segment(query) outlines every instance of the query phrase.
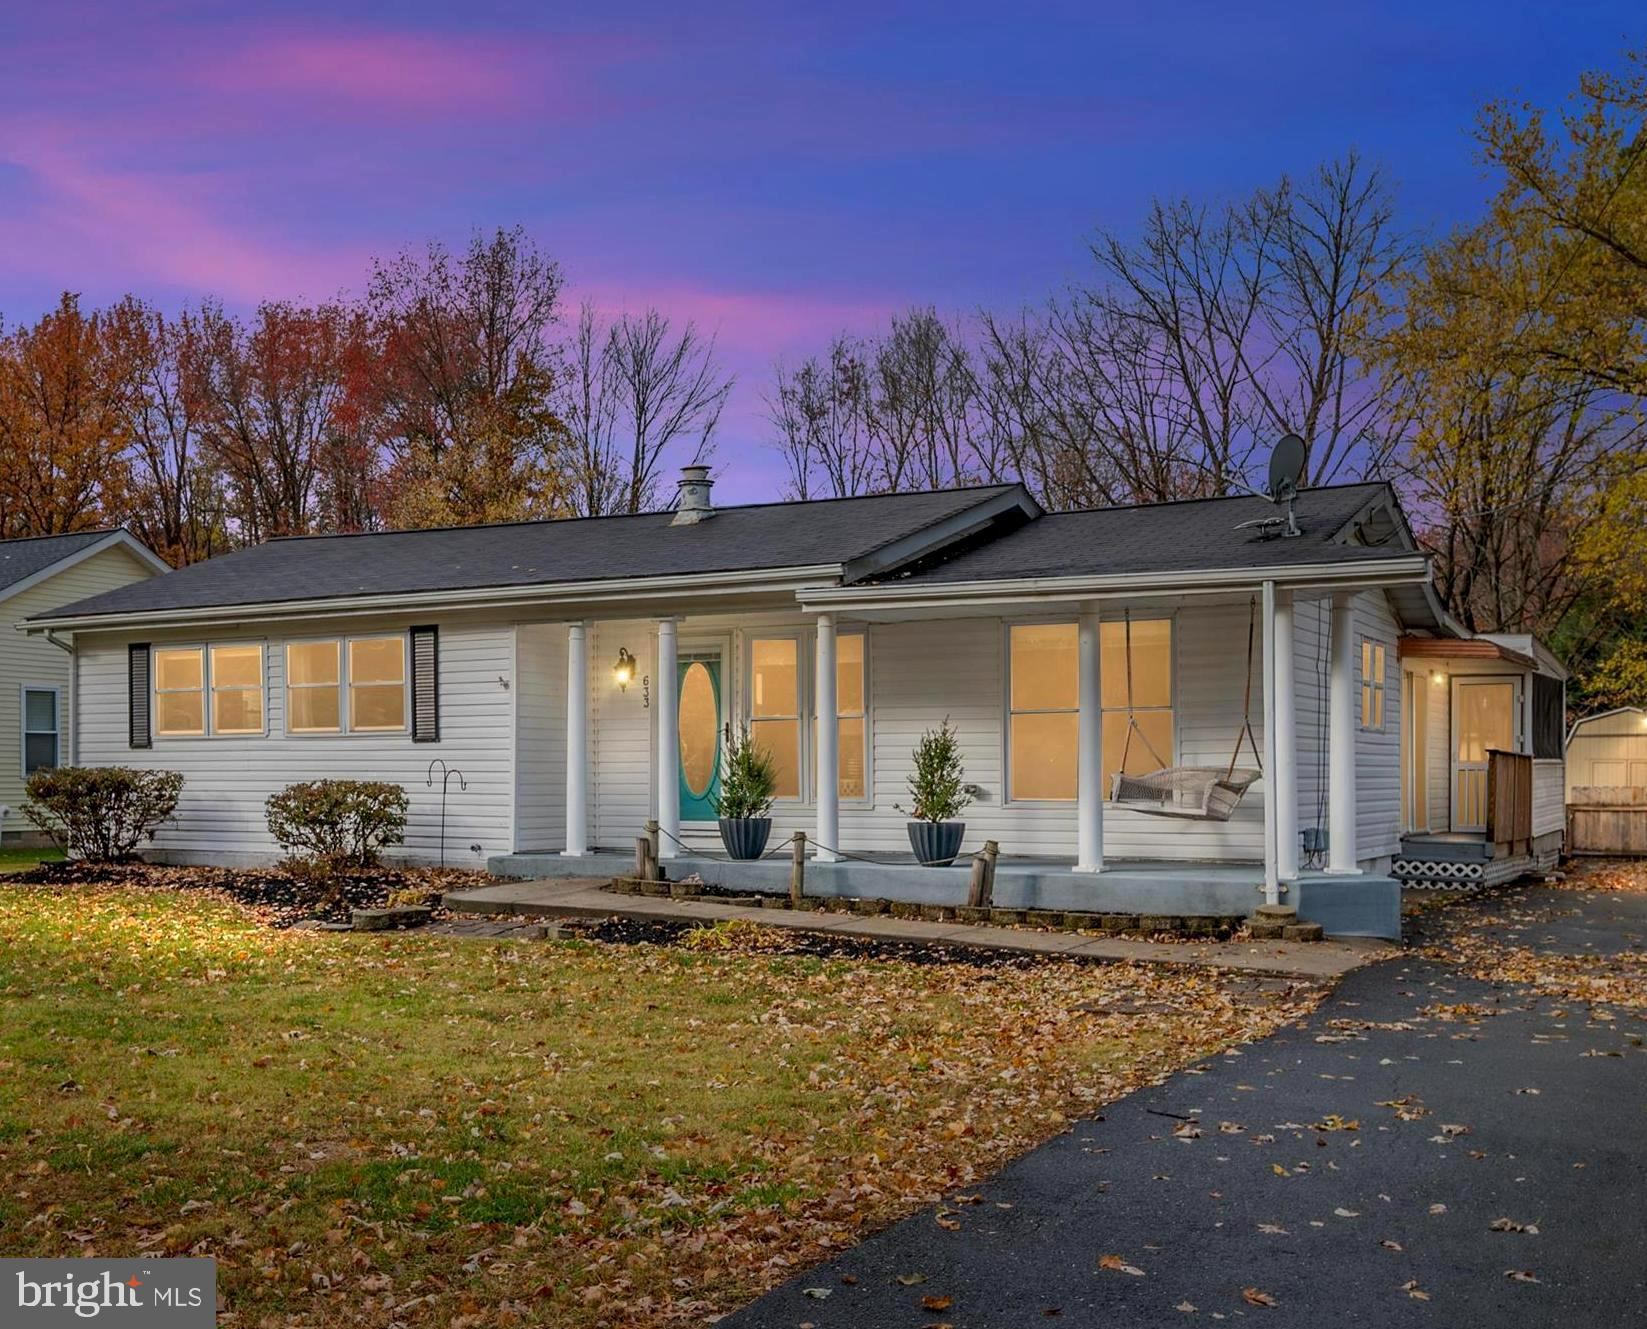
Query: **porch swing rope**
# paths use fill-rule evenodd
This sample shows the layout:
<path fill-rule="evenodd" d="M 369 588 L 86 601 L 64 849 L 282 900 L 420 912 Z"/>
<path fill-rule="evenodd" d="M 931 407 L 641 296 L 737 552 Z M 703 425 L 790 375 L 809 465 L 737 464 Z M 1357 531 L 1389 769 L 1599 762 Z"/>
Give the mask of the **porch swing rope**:
<path fill-rule="evenodd" d="M 1124 630 L 1127 725 L 1120 764 L 1113 777 L 1111 801 L 1143 813 L 1191 819 L 1227 820 L 1248 787 L 1263 775 L 1263 765 L 1250 717 L 1257 597 L 1249 598 L 1248 640 L 1241 726 L 1225 768 L 1173 767 L 1163 759 L 1138 723 L 1135 706 L 1130 608 L 1124 611 Z M 1158 765 L 1157 771 L 1135 777 L 1126 772 L 1134 732 Z M 1248 772 L 1237 768 L 1244 739 L 1251 749 L 1257 769 Z"/>

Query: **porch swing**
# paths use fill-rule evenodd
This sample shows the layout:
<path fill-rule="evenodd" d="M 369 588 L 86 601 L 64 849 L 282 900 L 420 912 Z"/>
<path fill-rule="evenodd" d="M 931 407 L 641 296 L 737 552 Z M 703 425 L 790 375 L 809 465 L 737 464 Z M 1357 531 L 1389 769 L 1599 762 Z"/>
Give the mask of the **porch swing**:
<path fill-rule="evenodd" d="M 1249 787 L 1262 777 L 1262 761 L 1250 721 L 1250 701 L 1257 598 L 1249 602 L 1247 661 L 1242 720 L 1227 767 L 1171 766 L 1164 761 L 1138 723 L 1134 709 L 1130 609 L 1125 615 L 1126 702 L 1128 723 L 1120 765 L 1112 779 L 1111 804 L 1149 815 L 1220 822 L 1227 822 Z M 1126 770 L 1134 733 L 1161 768 L 1147 774 L 1131 775 Z M 1237 767 L 1243 740 L 1250 746 L 1256 769 Z"/>

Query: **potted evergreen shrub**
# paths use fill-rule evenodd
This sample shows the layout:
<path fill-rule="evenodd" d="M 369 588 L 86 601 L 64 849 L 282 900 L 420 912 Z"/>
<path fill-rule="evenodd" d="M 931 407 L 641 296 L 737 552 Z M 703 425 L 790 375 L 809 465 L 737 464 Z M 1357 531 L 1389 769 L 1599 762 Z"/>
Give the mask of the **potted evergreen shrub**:
<path fill-rule="evenodd" d="M 757 859 L 764 852 L 771 830 L 770 809 L 774 800 L 776 785 L 776 769 L 770 753 L 755 744 L 747 725 L 728 743 L 724 756 L 720 789 L 715 801 L 719 830 L 725 848 L 731 859 Z"/>
<path fill-rule="evenodd" d="M 955 819 L 973 800 L 966 786 L 958 736 L 947 717 L 938 729 L 926 731 L 913 750 L 913 768 L 907 782 L 913 805 L 905 811 L 913 818 L 906 825 L 916 860 L 923 865 L 948 866 L 959 852 L 966 824 Z"/>

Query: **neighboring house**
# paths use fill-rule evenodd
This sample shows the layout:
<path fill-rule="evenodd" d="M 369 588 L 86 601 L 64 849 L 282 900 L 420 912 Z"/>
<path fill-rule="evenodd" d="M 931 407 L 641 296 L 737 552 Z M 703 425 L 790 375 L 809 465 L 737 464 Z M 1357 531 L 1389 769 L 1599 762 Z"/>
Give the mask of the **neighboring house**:
<path fill-rule="evenodd" d="M 0 541 L 0 810 L 0 833 L 10 839 L 34 831 L 17 810 L 23 801 L 25 778 L 36 769 L 72 763 L 74 746 L 71 695 L 74 684 L 72 658 L 67 643 L 58 644 L 43 634 L 27 635 L 15 630 L 22 620 L 75 601 L 142 581 L 169 570 L 163 562 L 124 530 L 98 530 L 69 534 Z"/>
<path fill-rule="evenodd" d="M 958 730 L 977 800 L 966 814 L 968 853 L 986 836 L 1002 846 L 998 902 L 1151 913 L 1248 912 L 1268 887 L 1336 930 L 1389 934 L 1400 925 L 1392 864 L 1402 852 L 1403 637 L 1454 637 L 1392 489 L 1380 482 L 1307 490 L 1296 499 L 1298 537 L 1276 535 L 1276 507 L 1252 496 L 1046 515 L 1021 485 L 713 509 L 706 472 L 688 467 L 676 513 L 273 541 L 34 617 L 77 651 L 82 760 L 176 769 L 188 777 L 177 816 L 154 844 L 167 860 L 256 861 L 278 853 L 265 828 L 264 799 L 286 783 L 326 776 L 396 780 L 412 797 L 404 854 L 425 861 L 440 854 L 441 767 L 458 770 L 445 810 L 448 859 L 516 875 L 620 871 L 649 817 L 661 822 L 663 856 L 719 849 L 712 802 L 723 736 L 747 723 L 777 759 L 781 784 L 773 843 L 800 828 L 815 839 L 807 889 L 919 897 L 964 888 L 964 871 L 907 865 L 906 784 L 914 741 L 947 717 Z M 1106 799 L 1116 768 L 1253 766 L 1250 751 L 1232 758 L 1245 713 L 1269 757 L 1228 821 L 1152 815 Z M 785 865 L 699 859 L 672 867 L 751 889 Z M 1272 734 L 1265 722 L 1270 687 L 1283 699 Z M 835 862 L 837 851 L 905 866 Z"/>

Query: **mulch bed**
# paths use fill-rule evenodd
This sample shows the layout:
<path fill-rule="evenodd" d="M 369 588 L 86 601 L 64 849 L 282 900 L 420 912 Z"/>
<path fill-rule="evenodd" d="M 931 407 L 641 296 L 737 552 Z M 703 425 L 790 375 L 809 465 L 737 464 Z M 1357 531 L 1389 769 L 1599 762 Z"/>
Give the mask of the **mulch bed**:
<path fill-rule="evenodd" d="M 763 929 L 759 951 L 764 954 L 850 960 L 894 960 L 923 965 L 970 965 L 975 967 L 1028 969 L 1054 962 L 1067 962 L 1072 956 L 1044 955 L 858 937 L 793 929 Z M 714 925 L 661 920 L 638 920 L 613 917 L 599 920 L 571 919 L 556 920 L 565 932 L 580 939 L 609 944 L 678 946 L 686 935 Z M 735 953 L 747 954 L 749 949 L 739 946 Z"/>
<path fill-rule="evenodd" d="M 272 927 L 287 928 L 308 921 L 348 923 L 354 909 L 384 907 L 395 892 L 417 890 L 437 899 L 440 892 L 485 884 L 490 878 L 482 871 L 386 867 L 340 873 L 322 881 L 280 867 L 241 869 L 130 864 L 91 864 L 58 861 L 7 876 L 6 883 L 56 887 L 113 887 L 207 891 L 241 905 Z"/>

